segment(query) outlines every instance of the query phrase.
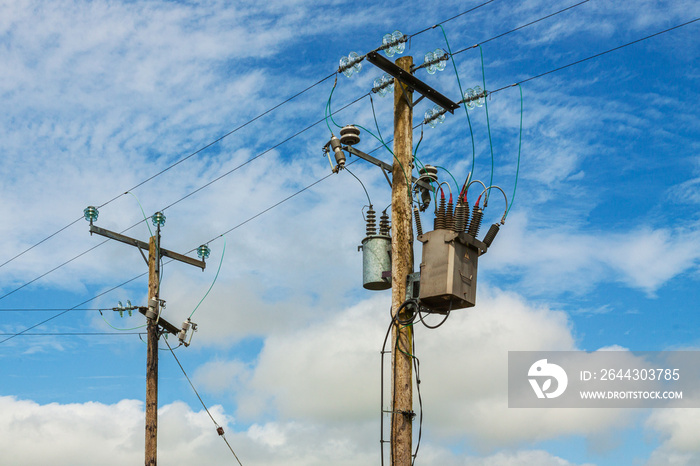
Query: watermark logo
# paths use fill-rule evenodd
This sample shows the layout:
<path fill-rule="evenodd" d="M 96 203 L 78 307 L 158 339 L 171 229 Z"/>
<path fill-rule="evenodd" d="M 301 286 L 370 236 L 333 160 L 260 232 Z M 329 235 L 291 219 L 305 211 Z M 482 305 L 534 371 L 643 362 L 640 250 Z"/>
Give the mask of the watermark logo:
<path fill-rule="evenodd" d="M 528 372 L 529 381 L 537 397 L 541 399 L 548 398 L 556 398 L 563 394 L 567 387 L 568 383 L 568 378 L 566 373 L 563 368 L 556 364 L 548 363 L 546 359 L 541 359 L 532 364 Z M 552 380 L 556 380 L 556 387 L 553 391 L 549 391 L 552 387 Z M 539 380 L 541 379 L 542 381 L 541 386 Z"/>

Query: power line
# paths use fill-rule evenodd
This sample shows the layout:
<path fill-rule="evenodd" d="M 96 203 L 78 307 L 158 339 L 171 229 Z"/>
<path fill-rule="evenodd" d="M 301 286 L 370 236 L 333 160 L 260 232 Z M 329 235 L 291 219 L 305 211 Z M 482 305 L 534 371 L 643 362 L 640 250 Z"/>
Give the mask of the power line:
<path fill-rule="evenodd" d="M 416 36 L 434 28 L 438 27 L 438 25 L 446 23 L 473 11 L 491 3 L 496 0 L 489 0 L 472 8 L 468 10 L 462 12 L 452 17 L 442 21 L 439 23 L 430 27 L 428 27 L 422 30 L 410 35 L 409 38 Z"/>
<path fill-rule="evenodd" d="M 89 299 L 82 302 L 71 308 L 65 310 L 36 324 L 21 331 L 11 335 L 4 339 L 0 341 L 0 344 L 4 343 L 9 340 L 18 336 L 22 335 L 31 330 L 41 325 L 67 313 L 104 295 L 129 283 L 143 276 L 148 274 L 148 272 L 145 272 L 124 282 Z"/>
<path fill-rule="evenodd" d="M 453 56 L 458 54 L 489 42 L 534 24 L 557 15 L 564 12 L 579 6 L 590 1 L 591 0 L 583 0 L 583 1 L 560 10 L 535 20 L 525 24 L 493 37 L 474 45 L 457 51 L 451 54 Z"/>
<path fill-rule="evenodd" d="M 0 312 L 38 312 L 57 311 L 61 311 L 67 308 L 0 308 Z M 95 311 L 110 310 L 112 309 L 98 308 L 75 308 L 74 311 Z"/>
<path fill-rule="evenodd" d="M 148 272 L 144 272 L 130 279 L 76 305 L 74 307 L 65 310 L 20 332 L 13 334 L 4 340 L 0 341 L 1 344 L 12 338 L 22 335 L 29 331 L 70 311 L 76 310 L 80 310 L 79 307 L 123 286 L 131 282 L 148 274 Z M 260 212 L 208 241 L 205 243 L 211 243 L 246 224 L 267 212 L 277 207 L 330 177 L 334 174 L 332 173 L 317 180 L 310 184 Z M 357 162 L 357 159 L 346 164 L 348 166 Z M 371 154 L 382 147 L 378 147 L 369 152 Z M 196 247 L 185 253 L 185 254 L 196 251 Z M 168 260 L 165 265 L 169 264 L 173 260 Z M 390 138 L 387 142 L 391 142 Z"/>
<path fill-rule="evenodd" d="M 490 92 L 492 94 L 508 88 L 513 87 L 538 78 L 560 71 L 569 67 L 573 66 L 618 50 L 640 42 L 691 24 L 700 21 L 700 17 L 694 19 L 678 25 L 650 35 L 641 38 L 605 51 L 551 70 L 528 78 L 507 86 L 505 86 Z"/>
<path fill-rule="evenodd" d="M 187 380 L 197 397 L 207 413 L 216 427 L 217 433 L 221 436 L 236 459 L 240 466 L 242 466 L 242 464 L 231 446 L 225 436 L 224 430 L 216 421 L 213 417 L 194 386 L 183 367 L 179 360 L 175 354 L 167 339 L 165 339 L 166 344 L 177 363 Z"/>
<path fill-rule="evenodd" d="M 594 55 L 534 76 L 510 85 L 489 92 L 492 94 L 547 75 L 587 61 L 640 42 L 674 30 L 696 22 L 700 21 L 700 17 L 694 19 L 678 25 L 641 38 Z M 222 234 L 209 241 L 211 242 L 243 225 L 292 198 L 329 177 L 329 174 L 325 177 L 320 179 L 296 193 L 275 204 Z M 68 309 L 37 324 L 9 337 L 7 339 L 0 341 L 1 344 L 8 340 L 24 333 L 55 318 L 68 312 L 74 309 Z M 127 281 L 117 286 L 75 306 L 78 307 L 122 286 L 144 275 L 144 273 Z M 366 95 L 335 111 L 334 114 L 357 102 L 366 96 Z M 291 137 L 293 137 L 326 120 L 322 119 Z M 67 262 L 31 281 L 33 282 L 66 264 Z M 75 259 L 104 243 L 101 243 L 71 260 Z M 167 207 L 169 207 L 195 193 L 193 192 Z M 18 290 L 14 290 L 0 298 L 1 299 Z M 19 287 L 23 289 L 28 283 Z M 194 248 L 187 253 L 195 251 Z M 214 181 L 219 181 L 220 177 Z M 195 192 L 202 189 L 198 188 Z M 211 181 L 207 186 L 213 183 Z"/>
<path fill-rule="evenodd" d="M 132 187 L 97 207 L 101 208 L 111 203 L 127 193 L 143 185 L 192 157 L 196 155 L 245 127 L 289 102 L 295 98 L 301 95 L 335 75 L 335 72 L 311 85 L 283 101 L 244 123 L 220 137 L 200 148 Z M 81 220 L 82 216 L 77 219 L 24 250 L 13 257 L 0 264 L 0 268 L 13 261 L 36 247 L 60 233 Z"/>
<path fill-rule="evenodd" d="M 0 336 L 5 336 L 9 335 L 16 336 L 102 336 L 109 335 L 107 336 L 122 335 L 142 335 L 146 332 L 57 332 L 35 333 L 29 333 L 25 332 L 20 334 L 4 333 L 0 333 Z"/>
<path fill-rule="evenodd" d="M 177 204 L 226 177 L 244 166 L 268 153 L 316 126 L 325 121 L 325 119 L 320 119 L 314 123 L 295 133 L 287 138 L 237 166 L 214 179 L 208 182 L 168 205 L 160 210 L 163 211 Z M 109 241 L 105 240 L 66 261 L 48 271 L 33 279 L 0 296 L 0 300 L 5 298 L 64 266 L 74 261 Z M 338 113 L 362 100 L 370 94 L 363 95 L 333 112 L 334 114 Z M 131 229 L 137 226 L 147 220 L 141 220 L 120 232 L 122 234 Z"/>

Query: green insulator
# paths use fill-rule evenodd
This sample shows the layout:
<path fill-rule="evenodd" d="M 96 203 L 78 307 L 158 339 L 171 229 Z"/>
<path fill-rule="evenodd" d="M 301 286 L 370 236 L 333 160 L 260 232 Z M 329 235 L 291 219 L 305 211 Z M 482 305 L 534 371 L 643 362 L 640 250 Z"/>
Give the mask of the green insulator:
<path fill-rule="evenodd" d="M 99 213 L 98 209 L 96 207 L 92 206 L 88 206 L 88 207 L 84 209 L 84 218 L 91 223 L 97 220 Z"/>
<path fill-rule="evenodd" d="M 211 251 L 208 245 L 204 244 L 197 248 L 197 253 L 199 258 L 205 260 L 209 257 Z"/>
<path fill-rule="evenodd" d="M 164 214 L 161 212 L 156 212 L 152 217 L 152 221 L 153 225 L 157 227 L 160 226 L 164 226 L 166 218 Z"/>

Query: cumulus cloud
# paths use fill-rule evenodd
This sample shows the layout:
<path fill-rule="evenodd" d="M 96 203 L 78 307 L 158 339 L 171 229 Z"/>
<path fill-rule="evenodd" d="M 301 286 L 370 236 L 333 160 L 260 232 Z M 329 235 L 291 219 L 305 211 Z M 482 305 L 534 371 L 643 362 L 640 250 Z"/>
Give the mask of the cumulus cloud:
<path fill-rule="evenodd" d="M 630 414 L 617 410 L 595 410 L 557 409 L 548 410 L 508 409 L 507 404 L 507 363 L 509 350 L 576 350 L 569 319 L 564 313 L 545 307 L 531 307 L 518 296 L 483 288 L 478 308 L 452 312 L 446 325 L 432 331 L 416 326 L 416 353 L 420 360 L 421 389 L 425 413 L 424 434 L 430 440 L 469 439 L 486 451 L 500 447 L 553 438 L 567 434 L 590 435 L 630 423 Z M 288 331 L 268 335 L 254 366 L 237 361 L 213 361 L 201 367 L 194 377 L 204 389 L 216 392 L 229 381 L 231 393 L 238 405 L 237 415 L 243 419 L 253 419 L 274 414 L 284 420 L 321 423 L 332 426 L 377 419 L 380 396 L 380 351 L 388 323 L 388 297 L 374 297 L 331 316 Z M 389 402 L 388 356 L 385 362 L 385 383 L 384 406 Z"/>
<path fill-rule="evenodd" d="M 700 230 L 690 228 L 676 229 L 643 227 L 625 232 L 611 232 L 581 233 L 563 225 L 530 228 L 526 214 L 514 214 L 498 239 L 498 246 L 489 251 L 489 257 L 483 261 L 484 267 L 489 270 L 514 272 L 520 274 L 522 282 L 530 290 L 545 293 L 571 291 L 579 293 L 590 289 L 604 281 L 614 281 L 633 288 L 639 289 L 653 296 L 656 291 L 671 279 L 696 267 L 700 258 Z"/>

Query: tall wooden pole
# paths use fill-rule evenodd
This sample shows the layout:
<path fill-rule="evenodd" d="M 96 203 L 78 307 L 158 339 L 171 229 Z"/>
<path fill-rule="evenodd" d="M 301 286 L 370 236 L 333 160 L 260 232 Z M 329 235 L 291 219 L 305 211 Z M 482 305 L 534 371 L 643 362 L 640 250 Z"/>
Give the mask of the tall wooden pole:
<path fill-rule="evenodd" d="M 147 327 L 148 331 L 147 341 L 146 406 L 145 441 L 145 466 L 157 466 L 157 420 L 158 398 L 158 325 L 155 318 L 148 317 Z M 158 314 L 159 279 L 158 266 L 159 261 L 158 252 L 160 229 L 157 234 L 149 239 L 149 306 L 153 299 L 155 300 L 155 313 Z"/>
<path fill-rule="evenodd" d="M 396 158 L 393 164 L 392 185 L 392 316 L 396 316 L 400 306 L 406 299 L 406 285 L 407 275 L 413 271 L 412 218 L 410 187 L 407 183 L 411 178 L 413 161 L 412 146 L 412 92 L 407 91 L 406 86 L 396 81 L 394 91 L 394 153 Z M 395 320 L 392 330 L 392 401 L 391 446 L 392 466 L 410 466 L 412 451 L 412 356 L 412 327 L 399 325 Z M 409 71 L 413 62 L 412 56 L 398 58 L 396 64 L 403 69 Z"/>

